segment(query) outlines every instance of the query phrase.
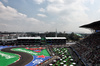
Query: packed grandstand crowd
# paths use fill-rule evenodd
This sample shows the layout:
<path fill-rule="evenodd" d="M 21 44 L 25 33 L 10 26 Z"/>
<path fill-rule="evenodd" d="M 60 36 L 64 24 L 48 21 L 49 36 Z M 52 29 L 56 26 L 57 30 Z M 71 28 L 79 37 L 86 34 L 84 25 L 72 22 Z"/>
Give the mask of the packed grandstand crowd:
<path fill-rule="evenodd" d="M 91 66 L 89 65 L 95 66 L 100 64 L 100 32 L 96 32 L 98 33 L 94 33 L 90 35 L 84 39 L 80 41 L 76 44 L 72 46 L 79 54 L 83 59 L 84 61 L 88 63 L 89 66 Z"/>

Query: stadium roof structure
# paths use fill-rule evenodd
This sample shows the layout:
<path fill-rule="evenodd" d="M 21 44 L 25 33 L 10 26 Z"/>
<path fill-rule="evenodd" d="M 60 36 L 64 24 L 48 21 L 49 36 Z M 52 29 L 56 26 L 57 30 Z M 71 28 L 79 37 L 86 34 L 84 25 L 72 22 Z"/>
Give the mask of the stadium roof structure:
<path fill-rule="evenodd" d="M 41 39 L 41 37 L 18 37 L 18 39 Z"/>
<path fill-rule="evenodd" d="M 92 23 L 80 26 L 80 29 L 82 27 L 83 28 L 87 28 L 95 30 L 100 30 L 100 20 L 98 21 L 96 21 Z"/>
<path fill-rule="evenodd" d="M 46 37 L 46 39 L 66 39 L 66 37 Z"/>

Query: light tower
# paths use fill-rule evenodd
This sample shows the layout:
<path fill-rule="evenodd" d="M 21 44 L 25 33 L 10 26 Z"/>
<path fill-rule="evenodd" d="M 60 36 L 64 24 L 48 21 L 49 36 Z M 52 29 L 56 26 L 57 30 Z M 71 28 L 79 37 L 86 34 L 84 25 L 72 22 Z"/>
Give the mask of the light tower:
<path fill-rule="evenodd" d="M 57 37 L 57 28 L 56 30 L 55 37 Z"/>

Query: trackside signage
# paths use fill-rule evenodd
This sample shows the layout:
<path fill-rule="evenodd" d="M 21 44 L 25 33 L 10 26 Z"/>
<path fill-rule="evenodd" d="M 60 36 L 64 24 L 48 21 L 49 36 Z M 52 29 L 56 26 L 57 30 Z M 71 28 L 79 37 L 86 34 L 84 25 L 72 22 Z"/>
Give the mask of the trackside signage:
<path fill-rule="evenodd" d="M 43 60 L 41 59 L 34 59 L 36 60 L 32 61 L 33 65 L 41 63 Z"/>
<path fill-rule="evenodd" d="M 0 50 L 5 49 L 3 48 L 15 47 L 17 46 L 0 46 Z"/>
<path fill-rule="evenodd" d="M 7 48 L 9 46 L 0 46 L 0 50 L 4 48 Z"/>

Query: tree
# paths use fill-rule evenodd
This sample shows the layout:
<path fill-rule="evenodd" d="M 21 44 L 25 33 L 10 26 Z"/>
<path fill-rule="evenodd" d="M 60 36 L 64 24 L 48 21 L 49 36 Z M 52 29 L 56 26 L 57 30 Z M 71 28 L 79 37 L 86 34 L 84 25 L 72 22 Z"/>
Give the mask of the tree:
<path fill-rule="evenodd" d="M 77 35 L 73 33 L 75 32 L 73 32 L 69 35 L 69 39 L 73 41 L 78 41 L 80 37 Z"/>

